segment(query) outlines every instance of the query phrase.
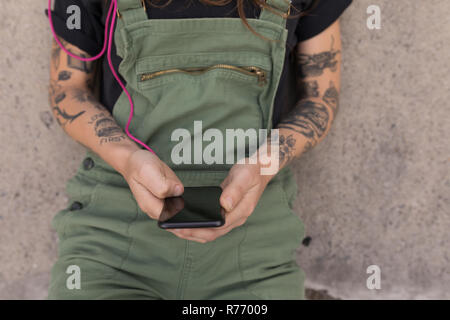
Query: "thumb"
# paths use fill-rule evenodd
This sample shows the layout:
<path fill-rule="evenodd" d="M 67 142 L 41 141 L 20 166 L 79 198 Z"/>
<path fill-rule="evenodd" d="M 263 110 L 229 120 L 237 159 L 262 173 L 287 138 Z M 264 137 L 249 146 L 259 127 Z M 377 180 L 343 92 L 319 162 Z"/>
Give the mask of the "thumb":
<path fill-rule="evenodd" d="M 147 187 L 153 195 L 160 199 L 164 199 L 170 197 L 174 197 L 183 195 L 184 189 L 183 184 L 175 174 L 167 165 L 160 161 L 160 164 L 156 166 L 147 166 L 141 170 L 140 174 L 140 178 L 143 184 Z"/>
<path fill-rule="evenodd" d="M 240 175 L 233 175 L 235 176 L 230 176 L 225 179 L 221 186 L 223 190 L 220 199 L 220 203 L 223 208 L 228 212 L 234 209 L 243 198 L 247 188 L 246 187 L 248 182 L 238 176 Z"/>

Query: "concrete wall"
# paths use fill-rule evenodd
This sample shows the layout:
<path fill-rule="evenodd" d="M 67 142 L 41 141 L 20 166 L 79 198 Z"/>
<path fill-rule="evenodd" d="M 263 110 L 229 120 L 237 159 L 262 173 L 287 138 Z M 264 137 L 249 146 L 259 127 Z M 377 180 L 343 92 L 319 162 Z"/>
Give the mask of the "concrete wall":
<path fill-rule="evenodd" d="M 327 139 L 295 164 L 299 185 L 299 196 L 296 208 L 306 225 L 310 243 L 298 249 L 298 262 L 306 271 L 309 288 L 327 290 L 332 296 L 345 299 L 418 298 L 450 299 L 450 202 L 450 146 L 448 142 L 450 103 L 450 2 L 443 0 L 418 1 L 356 0 L 342 18 L 344 57 L 341 109 L 334 127 Z M 0 298 L 45 298 L 49 271 L 56 258 L 57 242 L 49 223 L 53 215 L 67 203 L 63 185 L 73 175 L 83 154 L 82 147 L 65 135 L 51 116 L 47 102 L 48 61 L 50 42 L 47 21 L 42 13 L 48 1 L 3 0 L 0 15 L 0 32 L 2 43 L 0 50 L 0 140 L 2 144 L 0 178 Z M 366 26 L 366 8 L 372 4 L 380 5 L 382 12 L 382 30 L 369 31 Z M 374 264 L 381 268 L 381 290 L 371 290 L 366 288 L 366 267 Z"/>

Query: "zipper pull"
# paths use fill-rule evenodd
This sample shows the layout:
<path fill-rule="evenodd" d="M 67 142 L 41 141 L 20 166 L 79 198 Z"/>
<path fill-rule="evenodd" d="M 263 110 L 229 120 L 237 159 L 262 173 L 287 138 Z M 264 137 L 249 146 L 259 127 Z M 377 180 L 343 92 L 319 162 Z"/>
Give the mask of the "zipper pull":
<path fill-rule="evenodd" d="M 266 84 L 267 82 L 266 72 L 263 70 L 256 70 L 256 74 L 258 77 L 258 82 L 259 86 L 262 86 Z"/>

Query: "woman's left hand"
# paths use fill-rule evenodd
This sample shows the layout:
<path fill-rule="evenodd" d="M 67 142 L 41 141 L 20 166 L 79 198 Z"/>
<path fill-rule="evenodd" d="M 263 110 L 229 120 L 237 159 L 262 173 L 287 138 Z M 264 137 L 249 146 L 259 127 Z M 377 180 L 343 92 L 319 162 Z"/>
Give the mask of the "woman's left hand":
<path fill-rule="evenodd" d="M 235 164 L 230 170 L 226 178 L 221 185 L 223 191 L 220 198 L 220 203 L 225 213 L 225 225 L 215 228 L 198 228 L 176 229 L 166 229 L 181 238 L 202 243 L 210 242 L 227 233 L 234 228 L 242 225 L 253 212 L 259 200 L 267 185 L 273 176 L 265 175 L 261 175 L 261 166 L 258 164 L 250 164 L 246 162 L 245 164 Z"/>

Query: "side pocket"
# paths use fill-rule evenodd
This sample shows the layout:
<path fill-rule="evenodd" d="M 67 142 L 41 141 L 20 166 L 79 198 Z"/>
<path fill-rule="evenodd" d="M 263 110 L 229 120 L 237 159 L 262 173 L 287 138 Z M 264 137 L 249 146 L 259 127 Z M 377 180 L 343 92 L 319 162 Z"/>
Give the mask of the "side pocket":
<path fill-rule="evenodd" d="M 68 197 L 68 202 L 66 208 L 61 210 L 56 213 L 51 222 L 52 227 L 58 234 L 60 241 L 65 237 L 65 227 L 67 222 L 74 213 L 81 210 L 87 208 L 92 200 L 93 194 L 94 194 L 95 184 L 91 183 L 87 180 L 83 178 L 78 173 L 68 180 L 65 187 L 65 192 Z"/>
<path fill-rule="evenodd" d="M 285 188 L 288 186 L 280 184 L 277 183 L 277 186 L 280 190 L 280 192 L 285 209 L 289 212 L 294 224 L 297 226 L 296 230 L 298 230 L 296 234 L 299 240 L 298 241 L 302 241 L 305 232 L 304 225 L 297 213 L 293 210 L 293 204 L 295 199 L 295 195 L 289 194 L 289 196 Z"/>
<path fill-rule="evenodd" d="M 247 290 L 264 299 L 297 299 L 301 298 L 303 290 L 302 272 L 295 260 L 294 251 L 300 244 L 303 234 L 303 224 L 290 207 L 287 196 L 280 180 L 276 179 L 269 183 L 256 208 L 245 224 L 246 234 L 239 247 L 239 262 L 242 280 Z"/>
<path fill-rule="evenodd" d="M 69 196 L 70 201 L 69 205 L 67 209 L 68 213 L 63 217 L 60 228 L 62 231 L 62 238 L 65 238 L 67 234 L 67 226 L 70 222 L 73 216 L 78 216 L 83 215 L 89 211 L 92 203 L 95 198 L 95 192 L 98 185 L 90 185 L 87 184 L 83 185 L 70 186 L 75 189 L 72 189 L 77 191 L 72 193 L 73 192 L 67 191 L 71 193 Z"/>
<path fill-rule="evenodd" d="M 93 266 L 107 266 L 109 271 L 120 270 L 128 255 L 132 240 L 129 230 L 130 225 L 138 216 L 137 205 L 129 188 L 97 183 L 93 186 L 87 183 L 70 185 L 69 190 L 73 199 L 83 204 L 81 208 L 62 214 L 62 219 L 58 228 L 62 234 L 62 241 L 60 245 L 60 254 L 64 256 L 89 262 Z M 78 194 L 79 199 L 74 196 Z"/>

